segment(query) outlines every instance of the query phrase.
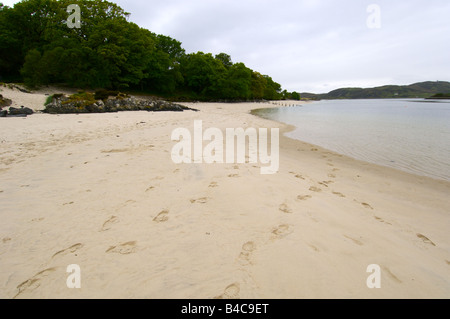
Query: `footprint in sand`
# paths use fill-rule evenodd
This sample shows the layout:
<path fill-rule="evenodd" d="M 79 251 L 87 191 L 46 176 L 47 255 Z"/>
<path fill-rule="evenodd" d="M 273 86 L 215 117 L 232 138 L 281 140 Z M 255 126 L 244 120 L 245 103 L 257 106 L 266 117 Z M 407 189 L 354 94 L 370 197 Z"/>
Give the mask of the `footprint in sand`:
<path fill-rule="evenodd" d="M 234 283 L 227 286 L 222 294 L 218 296 L 214 297 L 214 299 L 239 299 L 240 286 L 239 283 Z"/>
<path fill-rule="evenodd" d="M 393 225 L 391 223 L 387 222 L 381 218 L 377 216 L 374 216 L 374 218 L 378 221 L 382 223 L 385 223 L 389 225 Z"/>
<path fill-rule="evenodd" d="M 295 176 L 293 177 L 304 180 L 306 179 L 300 174 L 298 174 L 292 171 L 288 172 L 293 175 Z"/>
<path fill-rule="evenodd" d="M 254 250 L 256 250 L 256 246 L 254 242 L 250 241 L 243 244 L 241 254 L 240 252 L 239 259 L 242 264 L 246 265 L 251 263 L 250 260 L 251 255 Z"/>
<path fill-rule="evenodd" d="M 74 202 L 72 201 L 70 202 L 64 203 L 63 206 L 70 205 L 74 204 Z"/>
<path fill-rule="evenodd" d="M 419 233 L 417 233 L 416 236 L 421 239 L 422 239 L 424 243 L 429 244 L 433 246 L 435 246 L 437 245 L 430 240 L 430 239 L 423 235 Z"/>
<path fill-rule="evenodd" d="M 382 266 L 382 270 L 386 272 L 391 279 L 397 283 L 402 283 L 402 281 L 394 274 L 392 272 L 388 267 Z"/>
<path fill-rule="evenodd" d="M 362 205 L 366 208 L 373 210 L 373 208 L 370 204 L 366 203 L 365 204 L 364 202 L 360 204 Z"/>
<path fill-rule="evenodd" d="M 310 195 L 299 195 L 298 194 L 297 199 L 300 200 L 304 201 L 309 199 L 313 197 Z"/>
<path fill-rule="evenodd" d="M 274 235 L 273 238 L 274 239 L 280 239 L 288 235 L 292 232 L 289 225 L 285 224 L 283 224 L 273 229 L 271 233 Z"/>
<path fill-rule="evenodd" d="M 12 240 L 10 237 L 6 237 L 1 240 L 3 241 L 1 242 L 6 243 Z"/>
<path fill-rule="evenodd" d="M 331 178 L 336 178 L 336 175 L 334 174 L 328 174 L 328 177 Z"/>
<path fill-rule="evenodd" d="M 107 153 L 105 154 L 112 153 L 121 153 L 133 150 L 130 148 L 124 148 L 122 149 L 114 149 L 106 150 L 102 150 L 101 153 Z"/>
<path fill-rule="evenodd" d="M 290 214 L 294 212 L 285 204 L 281 204 L 279 207 L 279 210 L 283 212 L 283 213 L 287 213 Z"/>
<path fill-rule="evenodd" d="M 317 192 L 321 192 L 322 190 L 320 188 L 313 186 L 312 185 L 309 189 L 310 191 Z"/>
<path fill-rule="evenodd" d="M 320 252 L 320 249 L 313 245 L 308 243 L 307 245 L 316 252 Z"/>
<path fill-rule="evenodd" d="M 335 183 L 332 181 L 324 181 L 317 183 L 326 187 L 328 187 L 328 183 L 329 184 Z"/>
<path fill-rule="evenodd" d="M 56 268 L 49 268 L 39 272 L 29 279 L 23 282 L 17 286 L 18 291 L 16 295 L 12 298 L 14 299 L 18 297 L 21 293 L 32 291 L 38 288 L 41 284 L 42 279 L 43 279 L 48 276 L 56 270 Z"/>
<path fill-rule="evenodd" d="M 115 216 L 111 216 L 109 219 L 104 222 L 102 227 L 101 230 L 102 231 L 106 231 L 110 229 L 111 229 L 112 225 L 119 222 L 118 218 Z"/>
<path fill-rule="evenodd" d="M 190 202 L 193 203 L 198 203 L 203 204 L 207 203 L 208 199 L 207 197 L 204 197 L 196 199 L 191 199 Z"/>
<path fill-rule="evenodd" d="M 242 249 L 243 251 L 250 252 L 254 251 L 256 248 L 256 244 L 255 246 L 254 242 L 250 241 L 243 244 Z"/>
<path fill-rule="evenodd" d="M 339 192 L 332 192 L 333 194 L 343 198 L 347 197 L 345 195 Z"/>
<path fill-rule="evenodd" d="M 239 177 L 239 174 L 229 174 L 228 177 L 234 178 L 235 177 Z"/>
<path fill-rule="evenodd" d="M 365 245 L 359 240 L 346 235 L 343 236 L 346 237 L 348 239 L 349 239 L 356 244 L 360 246 L 361 246 Z"/>
<path fill-rule="evenodd" d="M 218 187 L 218 183 L 216 182 L 211 182 L 209 186 L 207 187 L 212 188 Z"/>
<path fill-rule="evenodd" d="M 169 215 L 168 217 L 169 211 L 167 210 L 162 210 L 153 220 L 153 221 L 158 223 L 165 222 L 169 219 Z"/>
<path fill-rule="evenodd" d="M 149 187 L 144 191 L 147 192 L 148 192 L 156 188 L 153 186 L 151 186 Z"/>
<path fill-rule="evenodd" d="M 59 251 L 55 253 L 52 257 L 53 258 L 57 256 L 63 256 L 71 253 L 73 254 L 83 247 L 84 245 L 80 243 L 77 243 L 65 249 Z"/>
<path fill-rule="evenodd" d="M 123 243 L 116 246 L 112 246 L 106 250 L 106 253 L 117 253 L 125 255 L 126 254 L 130 254 L 135 252 L 136 248 L 136 241 L 131 241 L 129 242 Z"/>
<path fill-rule="evenodd" d="M 311 219 L 312 220 L 317 223 L 319 223 L 319 219 L 316 218 L 316 214 L 311 212 L 307 212 L 307 214 Z"/>

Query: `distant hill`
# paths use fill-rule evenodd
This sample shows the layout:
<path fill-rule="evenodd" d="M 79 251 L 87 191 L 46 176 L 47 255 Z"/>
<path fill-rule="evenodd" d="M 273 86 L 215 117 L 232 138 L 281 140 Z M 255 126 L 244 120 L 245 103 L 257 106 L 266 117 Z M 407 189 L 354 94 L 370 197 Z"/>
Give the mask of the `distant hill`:
<path fill-rule="evenodd" d="M 372 88 L 343 88 L 337 89 L 325 94 L 301 93 L 301 98 L 316 99 L 371 99 L 394 98 L 429 98 L 434 95 L 439 94 L 443 94 L 448 95 L 450 92 L 450 82 L 442 81 L 437 81 L 435 82 L 430 81 L 426 82 L 422 82 L 404 86 L 394 85 L 389 85 Z"/>

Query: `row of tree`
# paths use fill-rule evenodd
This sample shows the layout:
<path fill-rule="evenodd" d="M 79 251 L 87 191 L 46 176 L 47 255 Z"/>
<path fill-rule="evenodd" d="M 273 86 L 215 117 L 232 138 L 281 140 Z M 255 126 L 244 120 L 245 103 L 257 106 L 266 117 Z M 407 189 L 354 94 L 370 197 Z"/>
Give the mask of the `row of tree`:
<path fill-rule="evenodd" d="M 278 99 L 296 94 L 281 91 L 281 86 L 270 77 L 251 70 L 242 63 L 233 63 L 230 56 L 224 53 L 216 55 L 201 52 L 186 54 L 179 41 L 163 35 L 158 35 L 133 23 L 128 21 L 129 14 L 112 2 L 97 0 L 24 0 L 11 8 L 0 4 L 0 76 L 2 81 L 16 81 L 23 80 L 29 86 L 35 86 L 62 83 L 75 87 L 92 88 L 103 88 L 125 90 L 139 90 L 169 97 L 190 98 L 207 100 L 216 99 L 238 100 L 257 99 Z M 79 28 L 71 27 L 70 15 L 67 11 L 68 5 L 77 4 L 81 10 Z"/>

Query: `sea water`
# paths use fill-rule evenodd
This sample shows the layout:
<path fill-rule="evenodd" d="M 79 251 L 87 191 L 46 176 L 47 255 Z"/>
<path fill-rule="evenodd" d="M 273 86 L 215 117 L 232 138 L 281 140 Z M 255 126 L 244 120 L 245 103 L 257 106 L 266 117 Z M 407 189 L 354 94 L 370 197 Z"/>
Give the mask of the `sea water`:
<path fill-rule="evenodd" d="M 360 160 L 395 168 L 416 174 L 444 180 L 450 180 L 450 101 L 446 100 L 400 99 L 379 99 L 375 100 L 326 100 L 298 106 L 259 110 L 257 115 L 296 126 L 295 130 L 286 134 L 289 137 L 311 143 Z"/>

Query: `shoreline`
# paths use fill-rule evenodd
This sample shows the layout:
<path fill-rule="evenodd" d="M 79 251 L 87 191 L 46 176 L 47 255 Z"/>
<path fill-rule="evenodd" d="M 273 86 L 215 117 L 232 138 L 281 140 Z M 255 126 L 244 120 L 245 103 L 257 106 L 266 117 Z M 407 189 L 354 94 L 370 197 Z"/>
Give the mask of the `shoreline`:
<path fill-rule="evenodd" d="M 252 103 L 223 104 L 217 103 L 185 103 L 201 111 L 176 113 L 125 112 L 105 114 L 55 115 L 35 114 L 25 119 L 3 119 L 1 130 L 0 175 L 0 257 L 0 298 L 227 298 L 275 298 L 449 298 L 450 236 L 448 232 L 450 204 L 450 183 L 356 160 L 283 135 L 292 128 L 287 125 L 250 114 L 251 110 L 264 104 Z M 260 164 L 174 164 L 169 157 L 174 143 L 170 138 L 171 131 L 179 127 L 192 128 L 195 119 L 201 119 L 205 127 L 280 128 L 280 168 L 276 175 L 260 175 Z M 66 267 L 71 264 L 81 265 L 82 289 L 68 289 Z M 381 289 L 368 289 L 366 266 L 377 263 L 381 268 Z"/>
<path fill-rule="evenodd" d="M 290 133 L 298 128 L 294 125 L 287 124 L 283 122 L 261 116 L 259 116 L 256 112 L 265 108 L 252 109 L 251 114 L 257 116 L 258 116 L 264 119 L 270 120 L 280 124 L 281 125 L 286 125 L 290 129 L 285 129 L 282 135 L 288 138 L 302 142 L 311 145 L 311 147 L 318 148 L 335 154 L 344 156 L 350 159 L 355 161 L 377 166 L 384 168 L 388 168 L 411 175 L 419 177 L 424 177 L 433 180 L 437 182 L 445 182 L 450 183 L 450 180 L 434 177 L 429 174 L 424 173 L 420 174 L 406 169 L 402 169 L 397 167 L 380 164 L 366 160 L 356 158 L 346 154 L 337 152 L 313 143 L 307 142 L 299 139 L 288 137 L 284 134 Z M 309 101 L 308 103 L 313 103 L 317 101 Z"/>

